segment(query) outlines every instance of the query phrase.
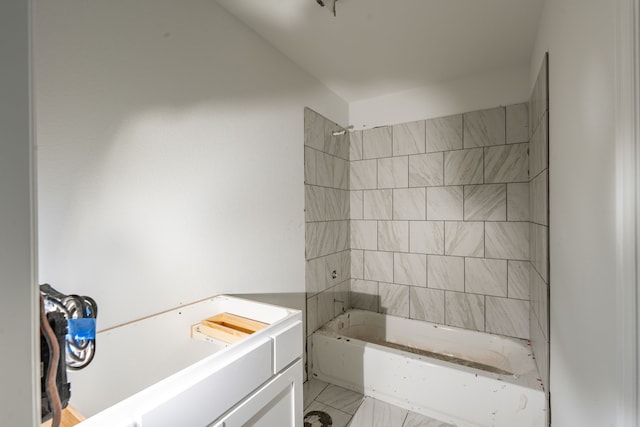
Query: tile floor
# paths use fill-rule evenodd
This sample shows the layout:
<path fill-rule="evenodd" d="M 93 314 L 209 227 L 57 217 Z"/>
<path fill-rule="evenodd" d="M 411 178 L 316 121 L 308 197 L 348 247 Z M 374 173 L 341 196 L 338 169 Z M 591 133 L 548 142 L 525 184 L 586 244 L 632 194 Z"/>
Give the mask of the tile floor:
<path fill-rule="evenodd" d="M 320 381 L 316 379 L 311 379 L 304 384 L 303 391 L 304 401 L 305 427 L 323 427 L 322 423 L 316 419 L 315 424 L 312 416 L 306 416 L 313 411 L 319 411 L 327 413 L 332 419 L 332 427 L 455 427 L 451 425 L 398 407 L 331 384 Z"/>

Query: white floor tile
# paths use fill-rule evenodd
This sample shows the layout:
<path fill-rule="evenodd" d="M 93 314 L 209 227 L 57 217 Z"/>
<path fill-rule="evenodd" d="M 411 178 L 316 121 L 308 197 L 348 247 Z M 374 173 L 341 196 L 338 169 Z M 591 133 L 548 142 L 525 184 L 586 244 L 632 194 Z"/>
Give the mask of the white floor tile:
<path fill-rule="evenodd" d="M 404 423 L 401 427 L 456 427 L 451 424 L 448 424 L 438 420 L 413 412 L 409 412 Z"/>
<path fill-rule="evenodd" d="M 303 384 L 303 402 L 304 408 L 307 408 L 318 396 L 323 390 L 327 387 L 328 383 L 312 378 Z"/>
<path fill-rule="evenodd" d="M 316 400 L 332 407 L 353 415 L 360 405 L 363 399 L 363 395 L 343 388 L 341 387 L 329 384 L 319 395 Z"/>
<path fill-rule="evenodd" d="M 369 397 L 366 397 L 349 425 L 351 427 L 402 427 L 408 412 L 407 410 L 395 406 Z"/>

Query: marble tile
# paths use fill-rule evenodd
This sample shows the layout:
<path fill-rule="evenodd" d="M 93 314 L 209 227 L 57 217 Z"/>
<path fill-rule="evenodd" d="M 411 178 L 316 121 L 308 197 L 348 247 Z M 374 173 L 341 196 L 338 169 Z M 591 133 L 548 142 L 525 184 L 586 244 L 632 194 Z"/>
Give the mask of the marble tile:
<path fill-rule="evenodd" d="M 304 108 L 304 144 L 317 150 L 322 151 L 324 150 L 324 136 L 325 118 L 308 108 Z"/>
<path fill-rule="evenodd" d="M 327 285 L 325 273 L 326 269 L 326 264 L 325 257 L 320 257 L 306 261 L 305 275 L 306 277 L 306 290 L 307 294 L 313 295 L 321 291 L 326 289 Z"/>
<path fill-rule="evenodd" d="M 473 220 L 478 221 L 482 220 L 491 221 L 505 221 L 507 213 L 507 191 L 505 184 L 488 184 L 484 185 L 472 185 L 464 187 L 464 220 Z"/>
<path fill-rule="evenodd" d="M 408 187 L 408 157 L 402 156 L 403 157 L 398 157 L 379 159 L 378 162 L 378 188 L 404 188 Z"/>
<path fill-rule="evenodd" d="M 474 258 L 465 258 L 465 292 L 479 294 L 507 297 L 507 261 L 503 260 Z"/>
<path fill-rule="evenodd" d="M 349 160 L 351 161 L 358 160 L 362 160 L 362 139 L 363 141 L 362 131 L 353 131 L 349 133 L 349 141 L 350 151 Z"/>
<path fill-rule="evenodd" d="M 379 285 L 379 302 L 380 306 L 379 309 L 380 313 L 409 318 L 409 286 L 381 282 Z"/>
<path fill-rule="evenodd" d="M 376 250 L 378 245 L 377 238 L 377 221 L 366 221 L 354 220 L 350 222 L 350 240 L 352 249 Z"/>
<path fill-rule="evenodd" d="M 460 257 L 441 256 L 429 255 L 427 262 L 427 269 L 428 273 L 427 286 L 430 288 L 457 291 L 464 291 L 465 271 L 464 262 L 464 258 Z"/>
<path fill-rule="evenodd" d="M 409 187 L 417 187 L 440 186 L 444 184 L 444 153 L 440 152 L 436 153 L 413 155 L 409 156 Z"/>
<path fill-rule="evenodd" d="M 327 413 L 331 417 L 332 421 L 331 427 L 346 427 L 351 419 L 351 414 L 349 414 L 324 404 L 317 401 L 314 401 L 305 409 L 304 414 L 305 423 L 310 425 L 314 425 L 314 421 L 315 419 L 310 413 L 314 411 L 319 411 Z"/>
<path fill-rule="evenodd" d="M 462 136 L 463 132 L 463 125 L 462 114 L 427 120 L 425 124 L 426 130 L 426 152 L 433 152 L 455 150 L 463 148 Z"/>
<path fill-rule="evenodd" d="M 335 317 L 334 312 L 334 290 L 335 289 L 331 288 L 322 292 L 317 295 L 318 303 L 318 309 L 317 313 L 318 319 L 318 327 L 322 327 L 326 323 Z"/>
<path fill-rule="evenodd" d="M 385 251 L 408 252 L 409 248 L 409 226 L 408 221 L 378 221 L 378 250 Z"/>
<path fill-rule="evenodd" d="M 393 252 L 364 251 L 364 274 L 365 280 L 385 282 L 393 282 Z"/>
<path fill-rule="evenodd" d="M 306 322 L 307 336 L 311 335 L 314 332 L 319 328 L 318 317 L 318 299 L 317 294 L 316 296 L 308 297 L 306 300 Z"/>
<path fill-rule="evenodd" d="M 317 183 L 317 166 L 316 155 L 317 151 L 308 147 L 305 147 L 304 152 L 304 166 L 305 180 L 305 184 L 316 185 Z"/>
<path fill-rule="evenodd" d="M 328 155 L 322 152 L 316 152 L 316 179 L 317 185 L 325 187 L 333 187 L 334 183 L 334 163 L 335 157 Z"/>
<path fill-rule="evenodd" d="M 341 220 L 339 221 L 334 221 L 329 223 L 332 235 L 332 245 L 328 253 L 336 252 L 345 251 L 349 248 L 350 242 L 350 237 L 349 220 Z"/>
<path fill-rule="evenodd" d="M 339 284 L 350 278 L 351 269 L 350 264 L 350 251 L 348 250 L 343 251 L 330 254 L 325 257 L 325 269 L 326 285 L 325 289 Z M 335 271 L 335 278 L 334 276 Z"/>
<path fill-rule="evenodd" d="M 529 224 L 525 222 L 487 222 L 485 225 L 485 245 L 486 257 L 491 258 L 522 260 L 529 260 Z"/>
<path fill-rule="evenodd" d="M 350 191 L 350 219 L 359 220 L 363 219 L 363 200 L 364 198 L 363 191 Z"/>
<path fill-rule="evenodd" d="M 364 200 L 363 215 L 364 219 L 389 220 L 393 219 L 393 214 L 392 210 L 393 206 L 393 190 L 389 189 L 384 190 L 365 190 L 363 196 Z"/>
<path fill-rule="evenodd" d="M 444 255 L 444 221 L 410 221 L 409 242 L 409 251 L 415 253 L 442 255 Z"/>
<path fill-rule="evenodd" d="M 402 426 L 408 412 L 407 410 L 398 407 L 366 396 L 363 402 L 349 425 L 351 427 L 398 427 Z"/>
<path fill-rule="evenodd" d="M 325 203 L 325 188 L 309 185 L 305 185 L 305 221 L 308 222 L 321 221 L 326 220 Z"/>
<path fill-rule="evenodd" d="M 462 186 L 451 186 L 447 187 L 431 187 L 427 188 L 427 195 L 426 218 L 429 220 L 462 220 L 464 211 L 464 192 Z"/>
<path fill-rule="evenodd" d="M 529 142 L 528 116 L 528 107 L 526 103 L 523 103 L 506 106 L 506 142 L 509 144 L 514 143 Z"/>
<path fill-rule="evenodd" d="M 502 106 L 497 108 L 489 109 L 472 112 L 464 114 L 464 133 L 463 138 L 464 144 L 464 148 L 472 148 L 506 144 L 505 131 L 505 110 Z"/>
<path fill-rule="evenodd" d="M 530 183 L 513 183 L 507 184 L 507 221 L 530 221 L 530 204 L 529 199 Z"/>
<path fill-rule="evenodd" d="M 545 170 L 530 181 L 530 189 L 531 193 L 530 197 L 531 215 L 531 221 L 541 225 L 548 225 L 548 170 Z"/>
<path fill-rule="evenodd" d="M 484 183 L 483 178 L 483 148 L 470 149 L 444 152 L 444 177 L 445 185 L 453 185 L 480 184 Z"/>
<path fill-rule="evenodd" d="M 334 317 L 345 312 L 351 308 L 350 297 L 350 280 L 347 280 L 334 287 Z"/>
<path fill-rule="evenodd" d="M 529 287 L 529 273 L 530 265 L 529 261 L 522 261 L 508 260 L 508 297 L 514 299 L 530 300 Z"/>
<path fill-rule="evenodd" d="M 402 427 L 456 427 L 455 425 L 446 423 L 442 421 L 419 414 L 418 413 L 409 411 L 409 412 Z"/>
<path fill-rule="evenodd" d="M 351 271 L 351 278 L 358 279 L 364 279 L 364 252 L 361 250 L 351 250 L 351 257 L 350 261 Z"/>
<path fill-rule="evenodd" d="M 484 331 L 484 316 L 485 312 L 484 301 L 485 297 L 481 295 L 468 294 L 460 292 L 453 292 L 447 291 L 445 294 L 445 324 L 452 326 L 461 327 L 480 331 Z"/>
<path fill-rule="evenodd" d="M 329 384 L 323 381 L 319 380 L 315 378 L 311 378 L 303 384 L 303 392 L 304 408 L 306 409 L 317 397 Z"/>
<path fill-rule="evenodd" d="M 547 304 L 547 292 L 546 294 L 547 285 L 546 284 L 538 272 L 531 266 L 530 274 L 531 312 L 536 321 L 543 327 L 546 332 L 548 314 L 546 310 Z"/>
<path fill-rule="evenodd" d="M 378 128 L 363 130 L 363 147 L 362 151 L 363 155 L 363 159 L 370 159 L 388 157 L 392 157 L 392 128 L 388 126 Z"/>
<path fill-rule="evenodd" d="M 348 219 L 348 205 L 343 194 L 346 191 L 333 188 L 326 188 L 324 191 L 325 196 L 324 203 L 325 215 L 325 220 L 332 221 Z"/>
<path fill-rule="evenodd" d="M 393 137 L 393 156 L 407 155 L 425 153 L 425 120 L 405 123 L 394 125 L 392 129 Z"/>
<path fill-rule="evenodd" d="M 537 176 L 541 171 L 548 168 L 548 117 L 547 113 L 544 113 L 539 125 L 534 134 L 532 135 L 530 145 L 530 153 L 529 162 L 530 176 L 533 177 Z"/>
<path fill-rule="evenodd" d="M 427 287 L 427 255 L 403 253 L 394 253 L 394 283 L 401 284 Z"/>
<path fill-rule="evenodd" d="M 531 242 L 530 248 L 531 252 L 531 261 L 533 266 L 540 274 L 544 280 L 544 281 L 548 283 L 549 254 L 548 243 L 548 227 L 532 223 L 530 224 Z"/>
<path fill-rule="evenodd" d="M 331 407 L 353 415 L 361 404 L 364 398 L 362 394 L 331 384 L 330 384 L 317 396 L 316 400 Z"/>
<path fill-rule="evenodd" d="M 485 226 L 483 222 L 451 222 L 447 221 L 445 224 L 445 255 L 465 256 L 474 257 L 485 257 L 485 234 L 484 230 Z"/>
<path fill-rule="evenodd" d="M 334 132 L 340 132 L 346 130 L 330 120 L 326 120 L 325 123 L 324 148 L 324 152 L 348 161 L 350 153 L 349 138 L 349 133 L 347 132 L 341 135 L 333 135 Z"/>
<path fill-rule="evenodd" d="M 486 331 L 492 333 L 525 339 L 529 338 L 529 301 L 486 296 Z"/>
<path fill-rule="evenodd" d="M 410 289 L 410 310 L 409 317 L 413 319 L 422 320 L 442 324 L 444 323 L 444 291 L 439 289 L 421 288 L 412 286 Z"/>
<path fill-rule="evenodd" d="M 349 190 L 349 176 L 350 170 L 349 165 L 349 161 L 340 158 L 334 157 L 332 158 L 333 164 L 332 187 L 341 189 L 345 190 Z"/>
<path fill-rule="evenodd" d="M 377 160 L 363 160 L 361 161 L 353 161 L 350 165 L 350 179 L 351 190 L 376 189 L 377 187 Z"/>
<path fill-rule="evenodd" d="M 350 285 L 350 302 L 352 307 L 354 308 L 378 312 L 378 282 L 361 280 L 351 280 Z"/>
<path fill-rule="evenodd" d="M 525 182 L 529 180 L 528 169 L 528 142 L 521 144 L 514 144 L 502 146 L 485 148 L 484 157 L 484 179 L 486 183 L 498 183 Z"/>
<path fill-rule="evenodd" d="M 327 243 L 326 239 L 328 235 L 327 232 L 327 222 L 312 222 L 305 224 L 305 259 L 309 259 L 316 258 L 323 255 L 322 252 L 327 250 Z"/>
<path fill-rule="evenodd" d="M 535 322 L 531 322 L 531 345 L 540 377 L 543 383 L 543 386 L 548 393 L 549 390 L 549 343 L 544 337 L 540 326 Z"/>
<path fill-rule="evenodd" d="M 426 193 L 424 188 L 408 188 L 406 189 L 393 189 L 393 220 L 426 220 Z"/>

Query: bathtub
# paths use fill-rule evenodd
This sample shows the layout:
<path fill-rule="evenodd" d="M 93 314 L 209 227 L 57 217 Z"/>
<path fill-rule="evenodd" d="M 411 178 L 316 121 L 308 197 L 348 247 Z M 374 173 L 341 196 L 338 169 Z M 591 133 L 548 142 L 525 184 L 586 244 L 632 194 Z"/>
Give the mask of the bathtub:
<path fill-rule="evenodd" d="M 312 361 L 311 372 L 314 377 L 461 427 L 544 427 L 547 415 L 545 396 L 528 341 L 500 336 L 360 310 L 350 310 L 330 322 L 312 335 Z"/>

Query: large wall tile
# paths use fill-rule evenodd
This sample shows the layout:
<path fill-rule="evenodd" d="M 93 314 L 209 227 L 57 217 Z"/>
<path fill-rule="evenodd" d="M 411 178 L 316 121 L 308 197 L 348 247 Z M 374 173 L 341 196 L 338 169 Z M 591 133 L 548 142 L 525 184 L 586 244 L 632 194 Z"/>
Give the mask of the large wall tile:
<path fill-rule="evenodd" d="M 443 221 L 410 221 L 410 252 L 426 254 L 444 255 L 444 232 L 445 230 Z"/>
<path fill-rule="evenodd" d="M 333 188 L 337 188 L 345 190 L 349 190 L 349 175 L 350 173 L 349 162 L 337 157 L 333 157 L 332 160 L 333 164 L 332 185 Z"/>
<path fill-rule="evenodd" d="M 355 161 L 350 163 L 350 178 L 351 190 L 376 189 L 377 187 L 377 160 L 364 160 L 362 161 Z"/>
<path fill-rule="evenodd" d="M 408 221 L 378 221 L 378 249 L 384 251 L 408 252 L 409 248 L 409 230 Z"/>
<path fill-rule="evenodd" d="M 392 128 L 388 126 L 376 128 L 363 131 L 363 159 L 368 159 L 388 157 L 392 157 Z"/>
<path fill-rule="evenodd" d="M 445 254 L 450 255 L 476 257 L 485 257 L 484 223 L 480 222 L 451 222 L 447 221 L 445 224 Z"/>
<path fill-rule="evenodd" d="M 347 280 L 334 287 L 334 316 L 338 316 L 340 314 L 345 312 L 351 308 L 350 295 L 350 282 L 351 281 Z"/>
<path fill-rule="evenodd" d="M 540 172 L 548 167 L 548 122 L 547 124 L 548 116 L 546 112 L 545 112 L 538 127 L 532 137 L 530 145 L 530 173 L 531 177 L 537 176 Z"/>
<path fill-rule="evenodd" d="M 318 299 L 316 295 L 311 297 L 307 297 L 306 302 L 306 321 L 307 335 L 309 335 L 318 329 L 320 326 L 318 323 Z"/>
<path fill-rule="evenodd" d="M 354 308 L 378 312 L 378 283 L 374 281 L 356 280 L 351 280 L 351 284 L 350 301 L 353 308 Z"/>
<path fill-rule="evenodd" d="M 428 275 L 427 284 L 429 288 L 459 291 L 464 291 L 464 258 L 460 257 L 438 256 L 428 255 L 427 266 Z"/>
<path fill-rule="evenodd" d="M 316 155 L 317 151 L 309 147 L 305 147 L 304 152 L 304 164 L 305 180 L 305 184 L 316 185 L 317 183 L 317 166 Z"/>
<path fill-rule="evenodd" d="M 333 187 L 334 183 L 335 166 L 335 162 L 336 158 L 322 152 L 316 152 L 316 179 L 317 185 L 325 187 Z"/>
<path fill-rule="evenodd" d="M 309 185 L 305 185 L 305 221 L 308 222 L 322 221 L 326 220 L 325 203 L 325 188 Z"/>
<path fill-rule="evenodd" d="M 321 326 L 331 320 L 334 316 L 334 289 L 329 289 L 323 292 L 322 292 L 317 295 L 318 301 L 318 309 L 317 313 L 318 317 L 318 324 Z"/>
<path fill-rule="evenodd" d="M 305 108 L 304 113 L 304 144 L 317 150 L 322 151 L 324 150 L 324 139 L 325 123 L 326 119 L 309 108 Z"/>
<path fill-rule="evenodd" d="M 409 286 L 400 285 L 388 283 L 379 283 L 379 311 L 382 313 L 409 318 Z"/>
<path fill-rule="evenodd" d="M 484 179 L 486 183 L 501 183 L 524 182 L 528 181 L 529 177 L 528 172 L 528 142 L 521 144 L 514 144 L 502 146 L 485 148 L 484 157 Z"/>
<path fill-rule="evenodd" d="M 513 183 L 507 184 L 507 221 L 530 221 L 530 199 L 529 195 L 530 189 L 530 183 L 526 182 L 527 183 Z"/>
<path fill-rule="evenodd" d="M 429 220 L 463 220 L 464 192 L 462 186 L 451 186 L 449 187 L 431 187 L 427 188 L 427 199 L 426 218 Z"/>
<path fill-rule="evenodd" d="M 472 258 L 465 258 L 465 292 L 487 295 L 500 296 L 507 297 L 507 260 Z"/>
<path fill-rule="evenodd" d="M 351 269 L 350 250 L 343 251 L 330 254 L 325 257 L 325 275 L 327 283 L 327 288 L 335 286 L 347 280 L 351 277 Z"/>
<path fill-rule="evenodd" d="M 364 198 L 363 191 L 350 191 L 350 219 L 360 220 L 363 219 L 363 207 L 364 203 L 363 200 Z"/>
<path fill-rule="evenodd" d="M 333 221 L 345 219 L 348 219 L 348 203 L 351 203 L 345 198 L 348 192 L 343 190 L 331 188 L 324 189 L 325 197 L 324 199 L 326 216 L 326 221 Z"/>
<path fill-rule="evenodd" d="M 496 108 L 472 112 L 464 114 L 464 132 L 463 139 L 465 148 L 483 147 L 487 146 L 505 144 L 505 109 L 501 107 Z"/>
<path fill-rule="evenodd" d="M 529 260 L 529 224 L 525 222 L 487 222 L 485 226 L 485 231 L 486 237 L 485 241 L 486 247 L 486 256 L 489 258 L 524 260 Z"/>
<path fill-rule="evenodd" d="M 353 250 L 352 248 L 350 259 L 351 273 L 350 278 L 357 279 L 364 279 L 364 250 Z"/>
<path fill-rule="evenodd" d="M 389 220 L 393 219 L 392 204 L 392 189 L 386 190 L 366 190 L 363 192 L 364 202 L 363 215 L 364 219 L 372 219 Z"/>
<path fill-rule="evenodd" d="M 425 153 L 425 120 L 393 125 L 393 155 L 396 156 Z"/>
<path fill-rule="evenodd" d="M 506 185 L 502 184 L 489 184 L 487 185 L 472 185 L 464 187 L 464 220 L 481 221 L 479 220 L 502 221 L 506 221 L 507 201 Z"/>
<path fill-rule="evenodd" d="M 458 292 L 453 292 L 447 291 L 445 294 L 445 324 L 453 326 L 461 327 L 480 331 L 484 331 L 485 312 L 484 301 L 485 296 L 469 294 Z"/>
<path fill-rule="evenodd" d="M 463 146 L 462 138 L 463 126 L 462 114 L 432 119 L 426 121 L 426 152 L 435 152 L 461 149 Z"/>
<path fill-rule="evenodd" d="M 405 189 L 393 189 L 393 219 L 398 220 L 422 220 L 426 219 L 426 193 L 424 188 L 409 188 Z"/>
<path fill-rule="evenodd" d="M 409 317 L 413 319 L 422 320 L 442 324 L 444 323 L 444 291 L 436 289 L 421 288 L 415 287 L 410 287 L 410 304 Z"/>
<path fill-rule="evenodd" d="M 349 161 L 362 160 L 362 149 L 363 131 L 354 131 L 349 133 L 350 154 Z"/>
<path fill-rule="evenodd" d="M 369 280 L 387 282 L 393 282 L 393 252 L 364 251 L 364 272 L 365 280 Z"/>
<path fill-rule="evenodd" d="M 531 252 L 531 260 L 532 264 L 542 277 L 548 284 L 549 271 L 548 273 L 549 265 L 548 232 L 548 227 L 532 223 L 531 224 L 530 246 Z"/>
<path fill-rule="evenodd" d="M 441 153 L 434 153 L 409 156 L 409 187 L 415 187 L 440 186 L 444 184 L 444 166 L 443 164 L 444 154 L 440 152 Z"/>
<path fill-rule="evenodd" d="M 326 273 L 326 264 L 324 256 L 306 261 L 306 267 L 305 271 L 306 279 L 306 290 L 307 294 L 313 295 L 326 289 L 327 285 L 325 271 Z"/>
<path fill-rule="evenodd" d="M 334 131 L 338 133 L 345 131 L 341 126 L 329 120 L 325 120 L 325 131 L 324 140 L 325 144 L 324 148 L 324 152 L 348 161 L 350 153 L 349 138 L 348 132 L 341 134 L 334 135 Z"/>
<path fill-rule="evenodd" d="M 528 261 L 522 261 L 508 260 L 508 298 L 529 300 L 530 298 L 529 286 L 530 262 Z"/>
<path fill-rule="evenodd" d="M 532 207 L 531 214 L 531 221 L 541 225 L 548 225 L 548 170 L 545 170 L 531 180 L 530 187 L 531 194 L 530 198 Z"/>
<path fill-rule="evenodd" d="M 445 185 L 484 184 L 483 175 L 483 148 L 476 148 L 465 150 L 449 151 L 444 153 L 444 177 Z"/>
<path fill-rule="evenodd" d="M 378 188 L 404 188 L 408 187 L 408 157 L 398 157 L 379 159 L 378 162 Z"/>
<path fill-rule="evenodd" d="M 352 220 L 350 223 L 350 234 L 351 248 L 354 249 L 377 250 L 377 221 L 368 221 Z"/>
<path fill-rule="evenodd" d="M 486 296 L 486 331 L 492 333 L 527 339 L 529 338 L 529 302 L 527 301 Z"/>
<path fill-rule="evenodd" d="M 529 142 L 528 115 L 528 107 L 526 103 L 518 104 L 506 106 L 506 141 L 508 144 L 513 143 Z"/>
<path fill-rule="evenodd" d="M 427 259 L 426 255 L 405 253 L 394 253 L 394 283 L 401 284 L 427 287 Z"/>

